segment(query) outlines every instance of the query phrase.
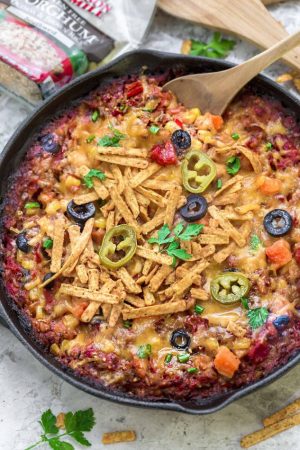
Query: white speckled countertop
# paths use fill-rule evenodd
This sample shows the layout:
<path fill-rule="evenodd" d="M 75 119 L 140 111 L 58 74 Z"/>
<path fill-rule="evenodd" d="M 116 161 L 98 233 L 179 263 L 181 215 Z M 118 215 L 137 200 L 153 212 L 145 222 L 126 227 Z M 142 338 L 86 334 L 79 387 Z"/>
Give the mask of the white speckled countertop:
<path fill-rule="evenodd" d="M 23 450 L 38 439 L 40 430 L 37 422 L 42 412 L 50 407 L 55 413 L 92 407 L 96 413 L 97 425 L 89 435 L 94 450 L 102 448 L 101 439 L 102 432 L 129 429 L 137 430 L 137 441 L 133 443 L 108 446 L 112 450 L 153 450 L 157 449 L 176 450 L 231 450 L 238 449 L 240 437 L 260 427 L 262 418 L 291 401 L 300 395 L 300 366 L 295 368 L 278 381 L 236 402 L 218 413 L 204 417 L 190 416 L 171 412 L 140 409 L 118 405 L 97 399 L 72 387 L 50 372 L 36 360 L 16 339 L 9 331 L 0 325 L 0 450 Z M 207 38 L 210 32 L 190 23 L 174 19 L 162 13 L 158 13 L 145 44 L 148 48 L 178 52 L 183 38 Z M 31 112 L 28 108 L 0 93 L 0 150 L 18 125 Z M 275 17 L 283 23 L 290 33 L 300 28 L 300 1 L 292 1 L 270 8 Z M 300 449 L 300 428 L 295 428 L 254 447 L 254 450 L 265 450 Z M 235 50 L 227 59 L 238 62 L 255 53 L 255 48 L 245 43 L 239 42 Z M 265 73 L 274 77 L 283 68 L 277 64 Z M 46 446 L 40 446 L 40 450 L 45 450 Z M 84 448 L 79 445 L 75 448 Z"/>

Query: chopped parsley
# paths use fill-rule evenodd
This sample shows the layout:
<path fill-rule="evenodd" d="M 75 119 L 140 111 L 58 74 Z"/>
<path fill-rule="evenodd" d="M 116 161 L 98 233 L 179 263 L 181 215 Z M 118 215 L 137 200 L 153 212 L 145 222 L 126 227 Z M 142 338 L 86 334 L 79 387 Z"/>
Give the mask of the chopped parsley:
<path fill-rule="evenodd" d="M 94 110 L 91 115 L 91 118 L 92 122 L 96 122 L 100 116 L 99 110 Z"/>
<path fill-rule="evenodd" d="M 94 140 L 96 136 L 95 135 L 91 135 L 86 139 L 86 143 L 90 143 Z"/>
<path fill-rule="evenodd" d="M 50 409 L 49 409 L 42 414 L 39 423 L 43 430 L 40 436 L 40 440 L 26 449 L 27 450 L 33 449 L 41 444 L 48 444 L 51 449 L 58 450 L 74 450 L 74 446 L 70 443 L 60 438 L 66 437 L 74 439 L 78 443 L 85 446 L 91 446 L 91 444 L 86 438 L 84 433 L 91 431 L 95 424 L 95 419 L 93 410 L 90 408 L 86 410 L 78 410 L 76 413 L 68 412 L 64 415 L 64 429 L 62 434 L 59 434 L 59 428 L 56 424 L 57 418 Z"/>
<path fill-rule="evenodd" d="M 122 133 L 110 124 L 109 127 L 112 132 L 112 136 L 106 135 L 99 139 L 97 143 L 98 146 L 107 147 L 120 147 L 120 140 L 125 139 L 126 135 Z"/>
<path fill-rule="evenodd" d="M 237 140 L 241 137 L 240 136 L 238 133 L 234 133 L 231 135 L 232 139 Z"/>
<path fill-rule="evenodd" d="M 40 203 L 36 202 L 28 202 L 24 205 L 25 209 L 33 209 L 40 208 L 41 204 L 40 206 Z"/>
<path fill-rule="evenodd" d="M 262 244 L 261 240 L 260 239 L 256 234 L 252 234 L 250 238 L 250 246 L 251 250 L 256 251 L 257 251 Z"/>
<path fill-rule="evenodd" d="M 221 189 L 223 185 L 222 179 L 218 179 L 216 185 L 217 189 Z"/>
<path fill-rule="evenodd" d="M 53 240 L 51 238 L 47 237 L 43 242 L 42 247 L 43 245 L 43 248 L 47 249 L 51 249 L 53 246 Z"/>
<path fill-rule="evenodd" d="M 219 32 L 215 32 L 210 40 L 206 43 L 202 41 L 195 40 L 191 40 L 191 48 L 188 54 L 195 56 L 204 56 L 214 58 L 222 58 L 226 57 L 236 44 L 235 40 L 223 39 Z"/>
<path fill-rule="evenodd" d="M 187 372 L 191 374 L 198 373 L 198 369 L 195 367 L 191 367 L 187 369 Z"/>
<path fill-rule="evenodd" d="M 237 174 L 239 172 L 241 163 L 240 162 L 240 158 L 236 156 L 232 156 L 228 158 L 226 162 L 226 170 L 228 174 L 233 175 Z"/>
<path fill-rule="evenodd" d="M 161 127 L 156 126 L 158 125 L 153 124 L 149 127 L 149 131 L 153 134 L 157 134 L 159 132 L 160 128 Z"/>
<path fill-rule="evenodd" d="M 190 355 L 189 353 L 180 353 L 182 354 L 178 354 L 177 357 L 178 362 L 183 363 L 185 363 L 189 361 Z"/>
<path fill-rule="evenodd" d="M 132 320 L 124 320 L 123 323 L 123 327 L 127 329 L 130 329 L 132 326 Z"/>
<path fill-rule="evenodd" d="M 103 172 L 97 169 L 90 169 L 90 170 L 83 178 L 84 183 L 88 188 L 92 188 L 94 186 L 93 179 L 93 178 L 97 178 L 102 181 L 105 180 L 106 176 Z"/>
<path fill-rule="evenodd" d="M 137 351 L 137 356 L 141 359 L 146 359 L 150 357 L 152 350 L 151 345 L 149 344 L 145 344 L 140 346 L 139 347 Z"/>
<path fill-rule="evenodd" d="M 165 358 L 165 364 L 169 364 L 171 362 L 172 358 L 172 354 L 170 353 L 168 353 Z"/>
<path fill-rule="evenodd" d="M 267 321 L 269 314 L 268 309 L 264 307 L 260 307 L 258 308 L 250 309 L 247 314 L 247 316 L 249 320 L 249 325 L 250 325 L 252 329 L 256 329 L 260 327 Z"/>
<path fill-rule="evenodd" d="M 243 297 L 241 299 L 242 306 L 247 310 L 249 310 L 250 309 L 249 304 L 249 302 L 247 298 Z"/>
<path fill-rule="evenodd" d="M 268 151 L 269 150 L 273 148 L 273 144 L 271 142 L 267 142 L 265 145 L 265 147 Z"/>
<path fill-rule="evenodd" d="M 203 313 L 204 309 L 204 307 L 200 305 L 196 304 L 194 308 L 194 312 L 199 315 Z"/>

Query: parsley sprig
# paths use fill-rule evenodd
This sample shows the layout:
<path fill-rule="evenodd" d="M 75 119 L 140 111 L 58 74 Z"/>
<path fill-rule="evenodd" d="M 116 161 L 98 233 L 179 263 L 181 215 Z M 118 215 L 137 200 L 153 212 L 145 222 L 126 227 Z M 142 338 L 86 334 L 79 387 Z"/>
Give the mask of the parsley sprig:
<path fill-rule="evenodd" d="M 98 146 L 107 147 L 120 147 L 120 140 L 125 139 L 126 135 L 122 133 L 118 130 L 119 129 L 114 128 L 110 123 L 109 128 L 112 132 L 112 136 L 106 135 L 99 139 L 97 143 Z"/>
<path fill-rule="evenodd" d="M 220 32 L 215 32 L 210 40 L 206 43 L 202 41 L 194 40 L 191 41 L 191 48 L 189 54 L 195 56 L 204 56 L 214 58 L 222 58 L 226 57 L 236 44 L 235 40 L 230 40 L 222 38 Z"/>
<path fill-rule="evenodd" d="M 106 176 L 103 172 L 97 169 L 90 169 L 90 171 L 83 177 L 84 183 L 88 188 L 92 188 L 94 186 L 93 179 L 93 178 L 97 178 L 102 181 L 105 180 Z"/>
<path fill-rule="evenodd" d="M 152 237 L 147 241 L 151 244 L 158 244 L 160 248 L 163 245 L 168 244 L 168 246 L 159 250 L 162 252 L 166 252 L 168 255 L 173 257 L 173 265 L 176 265 L 177 259 L 186 260 L 190 259 L 192 255 L 186 252 L 186 250 L 180 247 L 180 241 L 189 241 L 194 237 L 199 235 L 203 229 L 204 225 L 200 224 L 189 224 L 185 227 L 183 223 L 179 223 L 172 231 L 167 225 L 163 225 L 158 231 L 157 237 Z"/>
<path fill-rule="evenodd" d="M 256 329 L 260 327 L 267 321 L 269 314 L 268 309 L 264 307 L 259 307 L 251 309 L 249 305 L 249 302 L 247 298 L 243 297 L 241 300 L 242 305 L 247 311 L 247 317 L 249 320 L 249 324 L 252 329 Z"/>
<path fill-rule="evenodd" d="M 66 413 L 64 417 L 64 424 L 66 432 L 59 434 L 59 429 L 56 424 L 57 419 L 50 409 L 49 409 L 43 413 L 39 422 L 43 430 L 39 441 L 24 450 L 30 450 L 44 443 L 48 443 L 51 449 L 56 450 L 74 450 L 74 446 L 70 443 L 60 439 L 63 437 L 67 437 L 72 438 L 83 446 L 91 446 L 91 443 L 85 438 L 84 432 L 88 432 L 91 431 L 95 424 L 95 419 L 93 410 L 90 408 L 86 410 L 80 410 L 74 413 L 70 412 Z"/>
<path fill-rule="evenodd" d="M 250 238 L 250 246 L 251 250 L 256 251 L 257 251 L 262 244 L 261 240 L 260 239 L 257 234 L 252 234 Z"/>

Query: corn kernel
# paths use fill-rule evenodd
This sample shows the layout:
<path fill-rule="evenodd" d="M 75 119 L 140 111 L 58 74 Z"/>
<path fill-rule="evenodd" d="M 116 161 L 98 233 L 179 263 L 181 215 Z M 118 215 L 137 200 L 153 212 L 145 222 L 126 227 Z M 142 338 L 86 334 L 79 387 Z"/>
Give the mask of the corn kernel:
<path fill-rule="evenodd" d="M 96 219 L 94 224 L 96 228 L 98 228 L 105 229 L 106 227 L 106 219 L 104 218 L 98 218 L 100 219 Z"/>
<path fill-rule="evenodd" d="M 69 350 L 71 346 L 71 342 L 67 340 L 63 340 L 60 346 L 61 351 L 63 352 L 67 352 L 67 350 Z"/>
<path fill-rule="evenodd" d="M 32 216 L 38 214 L 40 210 L 40 208 L 27 208 L 26 211 L 26 216 Z"/>
<path fill-rule="evenodd" d="M 33 269 L 35 264 L 33 260 L 32 260 L 26 259 L 28 260 L 22 260 L 21 263 L 22 267 L 27 270 L 31 270 Z"/>
<path fill-rule="evenodd" d="M 42 306 L 38 305 L 36 308 L 36 319 L 43 319 L 44 317 L 44 310 Z"/>
<path fill-rule="evenodd" d="M 175 123 L 177 122 L 172 121 L 168 121 L 164 127 L 164 129 L 168 131 L 173 132 L 178 129 L 181 128 Z"/>
<path fill-rule="evenodd" d="M 202 142 L 198 141 L 200 140 L 194 139 L 192 138 L 191 148 L 193 148 L 195 150 L 202 150 L 203 145 Z"/>
<path fill-rule="evenodd" d="M 29 295 L 30 300 L 34 301 L 38 300 L 40 296 L 39 294 L 39 290 L 36 288 L 34 288 L 30 290 Z"/>
<path fill-rule="evenodd" d="M 58 356 L 60 354 L 60 350 L 59 346 L 55 343 L 51 345 L 50 349 L 51 353 L 55 355 L 56 356 Z"/>
<path fill-rule="evenodd" d="M 68 329 L 74 329 L 78 326 L 79 322 L 79 320 L 71 314 L 68 314 L 64 316 L 63 321 L 65 325 Z"/>
<path fill-rule="evenodd" d="M 219 344 L 217 339 L 211 337 L 206 339 L 204 345 L 208 350 L 213 351 L 217 351 L 219 347 Z"/>
<path fill-rule="evenodd" d="M 53 312 L 55 318 L 60 317 L 65 314 L 68 310 L 66 304 L 62 303 L 60 304 L 56 304 L 53 309 Z"/>
<path fill-rule="evenodd" d="M 251 343 L 251 339 L 247 338 L 242 338 L 240 339 L 236 339 L 233 344 L 233 349 L 236 350 L 242 350 L 247 349 L 249 348 Z"/>
<path fill-rule="evenodd" d="M 26 290 L 30 290 L 34 288 L 40 284 L 41 282 L 40 278 L 38 276 L 36 279 L 29 282 L 24 285 L 24 287 Z"/>
<path fill-rule="evenodd" d="M 182 116 L 182 121 L 185 123 L 189 124 L 193 124 L 195 121 L 200 115 L 201 114 L 199 108 L 191 108 L 189 111 L 185 112 Z"/>
<path fill-rule="evenodd" d="M 55 215 L 57 211 L 61 208 L 61 205 L 59 201 L 57 200 L 53 200 L 47 205 L 45 209 L 46 213 L 46 214 L 51 215 Z"/>
<path fill-rule="evenodd" d="M 81 181 L 77 178 L 73 177 L 72 175 L 68 175 L 65 181 L 65 185 L 68 190 L 74 186 L 79 186 L 81 185 Z"/>
<path fill-rule="evenodd" d="M 287 287 L 287 284 L 285 280 L 281 278 L 279 278 L 277 284 L 277 288 L 278 290 L 283 289 Z"/>

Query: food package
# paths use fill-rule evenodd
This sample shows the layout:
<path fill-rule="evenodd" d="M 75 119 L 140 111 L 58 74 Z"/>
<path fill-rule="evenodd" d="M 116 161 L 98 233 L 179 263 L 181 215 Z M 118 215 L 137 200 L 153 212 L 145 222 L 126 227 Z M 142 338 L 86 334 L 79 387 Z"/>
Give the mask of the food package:
<path fill-rule="evenodd" d="M 93 20 L 86 20 L 83 14 L 78 14 L 77 9 L 82 12 L 81 8 L 65 0 L 0 0 L 0 86 L 14 95 L 34 105 L 50 95 L 76 77 L 95 67 L 104 60 L 111 58 L 122 49 L 133 48 L 138 45 L 148 26 L 155 7 L 155 0 L 144 0 L 138 3 L 149 3 L 153 7 L 144 10 L 143 15 L 144 19 L 141 32 L 141 24 L 136 28 L 140 30 L 137 37 L 132 21 L 140 23 L 140 7 L 133 8 L 134 0 L 118 0 L 110 1 L 88 0 L 98 10 L 93 9 L 94 13 L 89 13 L 85 8 L 84 12 L 96 20 L 96 27 Z M 128 2 L 132 7 L 128 10 Z M 130 22 L 127 18 L 130 13 Z"/>

